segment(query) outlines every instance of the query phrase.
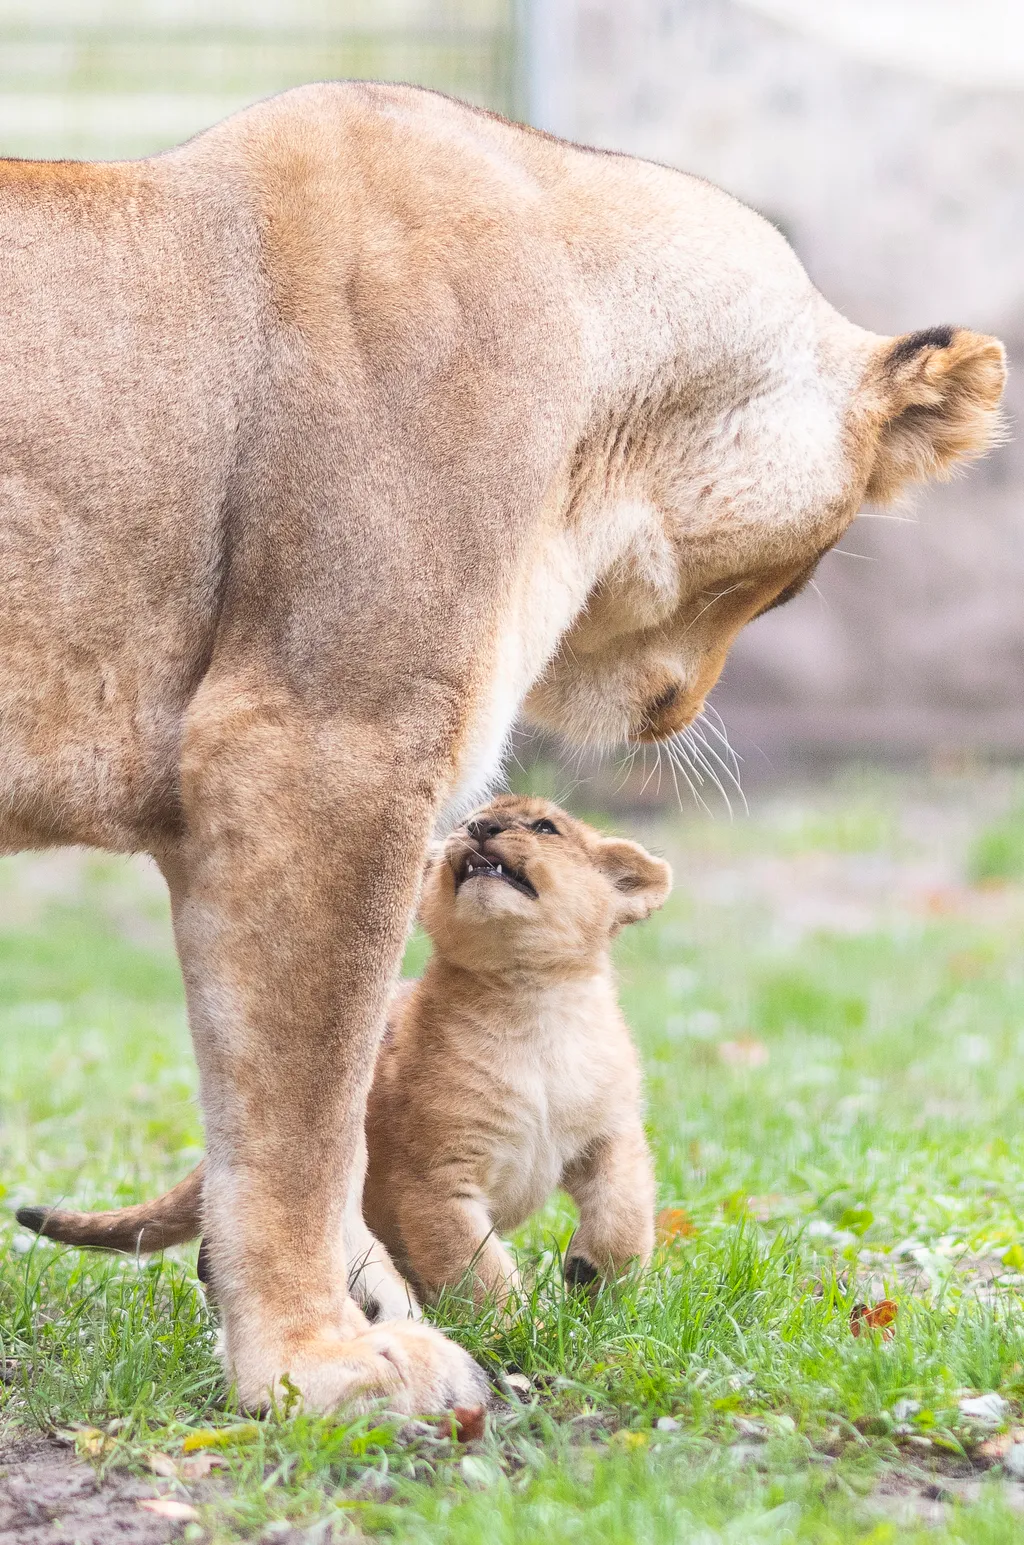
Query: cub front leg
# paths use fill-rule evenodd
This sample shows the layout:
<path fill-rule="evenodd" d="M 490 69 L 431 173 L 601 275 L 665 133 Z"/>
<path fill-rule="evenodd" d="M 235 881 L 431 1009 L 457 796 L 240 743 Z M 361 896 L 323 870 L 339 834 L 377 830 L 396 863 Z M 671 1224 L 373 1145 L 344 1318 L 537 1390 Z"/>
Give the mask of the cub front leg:
<path fill-rule="evenodd" d="M 409 1322 L 371 1327 L 348 1293 L 343 1218 L 359 1154 L 367 1093 L 388 991 L 399 960 L 433 816 L 433 781 L 421 768 L 403 770 L 399 749 L 355 724 L 313 716 L 286 698 L 223 682 L 203 686 L 191 710 L 181 761 L 186 839 L 164 857 L 198 1063 L 207 1140 L 203 1217 L 212 1290 L 223 1315 L 226 1368 L 245 1407 L 260 1408 L 278 1395 L 286 1374 L 312 1408 L 361 1407 L 378 1400 L 407 1413 L 477 1403 L 484 1397 L 483 1376 L 466 1354 L 430 1328 Z"/>
<path fill-rule="evenodd" d="M 641 1124 L 637 1121 L 616 1133 L 602 1138 L 566 1170 L 561 1182 L 579 1208 L 579 1223 L 569 1245 L 565 1265 L 566 1279 L 574 1284 L 582 1285 L 620 1273 L 634 1263 L 646 1264 L 653 1250 L 655 1185 L 651 1157 Z"/>
<path fill-rule="evenodd" d="M 454 1177 L 442 1174 L 406 1185 L 396 1210 L 405 1258 L 415 1279 L 427 1296 L 434 1299 L 445 1286 L 456 1287 L 471 1275 L 474 1300 L 479 1306 L 489 1298 L 502 1306 L 520 1284 L 515 1260 L 496 1234 L 486 1203 L 476 1188 L 461 1183 Z"/>

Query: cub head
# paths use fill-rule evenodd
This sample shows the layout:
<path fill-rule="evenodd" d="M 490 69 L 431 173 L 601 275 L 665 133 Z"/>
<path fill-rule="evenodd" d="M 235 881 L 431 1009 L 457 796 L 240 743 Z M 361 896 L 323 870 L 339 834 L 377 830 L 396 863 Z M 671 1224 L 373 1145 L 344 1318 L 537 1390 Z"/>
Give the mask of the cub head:
<path fill-rule="evenodd" d="M 626 924 L 642 920 L 663 904 L 671 888 L 670 866 L 633 841 L 605 837 L 545 799 L 504 795 L 480 808 L 452 833 L 427 869 L 420 909 L 421 920 L 440 956 L 471 970 L 543 970 L 573 965 L 601 955 L 613 933 Z"/>

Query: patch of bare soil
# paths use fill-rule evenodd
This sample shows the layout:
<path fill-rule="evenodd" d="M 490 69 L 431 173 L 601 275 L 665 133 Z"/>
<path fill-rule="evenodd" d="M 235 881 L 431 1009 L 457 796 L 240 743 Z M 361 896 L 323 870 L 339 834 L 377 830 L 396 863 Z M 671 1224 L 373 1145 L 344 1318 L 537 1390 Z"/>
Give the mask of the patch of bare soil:
<path fill-rule="evenodd" d="M 157 1516 L 138 1505 L 157 1494 L 152 1484 L 119 1471 L 110 1472 L 100 1485 L 93 1467 L 79 1460 L 69 1448 L 43 1436 L 0 1440 L 0 1545 L 121 1545 L 160 1545 L 180 1537 L 182 1524 Z"/>
<path fill-rule="evenodd" d="M 978 1469 L 963 1461 L 936 1459 L 933 1466 L 924 1469 L 913 1465 L 886 1467 L 881 1473 L 870 1495 L 870 1500 L 885 1515 L 907 1529 L 921 1523 L 938 1527 L 947 1521 L 951 1504 L 969 1505 L 980 1500 L 983 1482 Z M 1004 1477 L 1001 1482 L 1003 1500 L 1017 1512 L 1024 1512 L 1024 1485 Z"/>

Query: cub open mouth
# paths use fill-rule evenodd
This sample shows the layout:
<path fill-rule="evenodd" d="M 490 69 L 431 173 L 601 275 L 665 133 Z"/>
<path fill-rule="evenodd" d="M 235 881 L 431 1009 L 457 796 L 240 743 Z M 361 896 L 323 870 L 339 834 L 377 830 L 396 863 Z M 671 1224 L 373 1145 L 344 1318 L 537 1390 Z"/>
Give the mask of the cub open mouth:
<path fill-rule="evenodd" d="M 468 853 L 465 858 L 456 875 L 456 892 L 470 879 L 496 880 L 510 885 L 533 899 L 537 899 L 538 892 L 524 875 L 500 861 L 493 861 L 479 853 Z"/>

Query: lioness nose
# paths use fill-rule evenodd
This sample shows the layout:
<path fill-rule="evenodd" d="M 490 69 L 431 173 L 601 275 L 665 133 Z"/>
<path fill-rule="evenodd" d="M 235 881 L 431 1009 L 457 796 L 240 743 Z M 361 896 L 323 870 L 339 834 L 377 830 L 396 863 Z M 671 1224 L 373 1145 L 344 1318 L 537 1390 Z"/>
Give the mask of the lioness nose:
<path fill-rule="evenodd" d="M 498 834 L 504 829 L 500 823 L 492 817 L 470 821 L 467 825 L 467 834 L 476 841 L 483 841 Z"/>

